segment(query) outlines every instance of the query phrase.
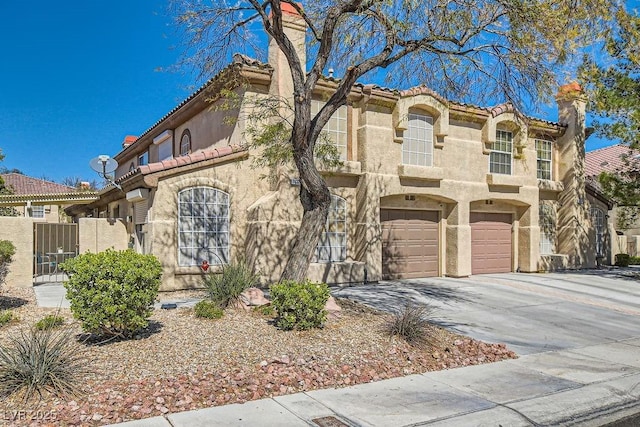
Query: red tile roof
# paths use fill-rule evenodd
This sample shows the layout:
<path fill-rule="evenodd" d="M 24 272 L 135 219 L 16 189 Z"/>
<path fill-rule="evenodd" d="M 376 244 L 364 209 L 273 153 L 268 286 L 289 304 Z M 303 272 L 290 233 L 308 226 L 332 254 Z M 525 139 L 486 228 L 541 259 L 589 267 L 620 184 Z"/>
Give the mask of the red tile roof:
<path fill-rule="evenodd" d="M 618 172 L 625 164 L 625 158 L 632 156 L 638 155 L 638 151 L 634 151 L 625 145 L 618 144 L 587 152 L 585 156 L 585 176 L 590 177 L 595 177 L 604 171 L 612 173 Z"/>
<path fill-rule="evenodd" d="M 177 168 L 209 160 L 225 157 L 235 153 L 246 151 L 246 148 L 236 145 L 226 146 L 206 150 L 198 151 L 186 155 L 141 166 L 116 179 L 117 184 L 123 182 L 135 175 L 145 175 Z"/>
<path fill-rule="evenodd" d="M 15 195 L 27 195 L 56 194 L 77 192 L 77 190 L 73 187 L 68 186 L 53 182 L 31 177 L 16 173 L 9 173 L 7 174 L 0 174 L 5 183 L 5 185 L 11 188 Z"/>

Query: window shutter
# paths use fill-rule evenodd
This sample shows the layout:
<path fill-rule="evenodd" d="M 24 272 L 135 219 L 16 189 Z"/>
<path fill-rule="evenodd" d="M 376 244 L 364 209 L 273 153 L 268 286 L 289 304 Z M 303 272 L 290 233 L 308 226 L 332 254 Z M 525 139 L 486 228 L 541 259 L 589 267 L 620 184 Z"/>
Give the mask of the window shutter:
<path fill-rule="evenodd" d="M 147 199 L 134 203 L 134 220 L 135 224 L 143 224 L 147 223 L 148 207 Z"/>

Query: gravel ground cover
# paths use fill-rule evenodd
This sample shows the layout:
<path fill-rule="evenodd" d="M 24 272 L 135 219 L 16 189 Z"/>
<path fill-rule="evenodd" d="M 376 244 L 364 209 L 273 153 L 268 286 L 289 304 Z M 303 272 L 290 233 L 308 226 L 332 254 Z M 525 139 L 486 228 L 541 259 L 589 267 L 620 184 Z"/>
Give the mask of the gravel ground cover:
<path fill-rule="evenodd" d="M 352 301 L 337 299 L 342 308 L 338 317 L 330 318 L 323 329 L 286 332 L 275 329 L 271 318 L 253 311 L 227 310 L 223 318 L 215 321 L 195 318 L 191 309 L 155 310 L 148 328 L 133 340 L 101 342 L 84 335 L 69 310 L 37 308 L 32 289 L 5 288 L 0 293 L 0 309 L 11 309 L 20 321 L 0 328 L 0 343 L 6 345 L 8 336 L 32 325 L 47 314 L 58 314 L 66 318 L 65 327 L 71 328 L 77 336 L 91 372 L 84 377 L 82 394 L 62 399 L 47 395 L 39 402 L 22 402 L 12 398 L 0 404 L 0 425 L 55 425 L 84 426 L 108 424 L 218 405 L 241 402 L 308 390 L 346 386 L 412 374 L 503 360 L 517 356 L 502 344 L 488 344 L 457 335 L 435 326 L 431 327 L 430 345 L 419 348 L 411 347 L 402 340 L 385 334 L 385 327 L 391 316 Z M 204 295 L 196 291 L 160 295 L 161 301 Z"/>

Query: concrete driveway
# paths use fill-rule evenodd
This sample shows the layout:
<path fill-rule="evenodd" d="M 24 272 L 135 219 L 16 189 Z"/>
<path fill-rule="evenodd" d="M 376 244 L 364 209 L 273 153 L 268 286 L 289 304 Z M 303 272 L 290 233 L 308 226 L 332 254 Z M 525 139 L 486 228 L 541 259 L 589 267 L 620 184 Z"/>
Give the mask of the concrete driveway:
<path fill-rule="evenodd" d="M 332 294 L 339 297 L 347 297 L 387 311 L 395 310 L 410 301 L 427 304 L 434 308 L 434 316 L 436 323 L 465 335 L 488 342 L 501 342 L 520 355 L 524 355 L 583 347 L 640 337 L 640 282 L 612 270 L 538 274 L 525 274 L 519 273 L 480 275 L 462 279 L 446 278 L 411 279 L 332 289 Z"/>

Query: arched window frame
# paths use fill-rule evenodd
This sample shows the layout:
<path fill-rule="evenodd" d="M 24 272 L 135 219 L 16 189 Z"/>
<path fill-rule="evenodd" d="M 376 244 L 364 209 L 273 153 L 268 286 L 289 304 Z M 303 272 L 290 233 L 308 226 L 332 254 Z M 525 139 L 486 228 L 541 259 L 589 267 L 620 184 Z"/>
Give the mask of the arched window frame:
<path fill-rule="evenodd" d="M 346 200 L 339 196 L 331 194 L 331 203 L 324 229 L 317 246 L 315 255 L 314 262 L 324 263 L 339 262 L 346 260 L 347 232 L 346 221 L 347 217 Z"/>
<path fill-rule="evenodd" d="M 230 197 L 228 193 L 213 187 L 203 186 L 187 187 L 178 192 L 178 265 L 183 266 L 192 266 L 201 265 L 205 260 L 212 265 L 223 265 L 228 263 L 230 242 Z"/>
<path fill-rule="evenodd" d="M 408 112 L 407 118 L 406 129 L 403 133 L 402 154 L 402 164 L 429 167 L 433 166 L 434 132 L 434 117 L 427 112 L 422 110 L 413 109 Z"/>
<path fill-rule="evenodd" d="M 180 156 L 184 156 L 189 154 L 191 151 L 192 143 L 191 138 L 191 134 L 189 130 L 190 129 L 185 129 L 182 134 L 181 136 L 180 143 Z"/>

